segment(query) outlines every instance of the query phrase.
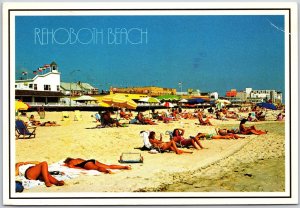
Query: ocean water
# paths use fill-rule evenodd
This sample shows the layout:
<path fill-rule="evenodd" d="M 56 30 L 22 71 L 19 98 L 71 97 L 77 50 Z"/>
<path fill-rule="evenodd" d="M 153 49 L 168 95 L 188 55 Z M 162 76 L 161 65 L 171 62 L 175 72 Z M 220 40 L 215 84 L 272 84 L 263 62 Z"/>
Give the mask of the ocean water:
<path fill-rule="evenodd" d="M 184 182 L 168 185 L 160 189 L 160 191 L 167 192 L 281 192 L 285 191 L 285 166 L 284 157 L 278 157 L 280 158 L 275 158 L 260 160 L 250 163 L 239 164 L 228 171 L 216 174 L 215 176 L 207 177 L 194 177 L 190 178 Z"/>

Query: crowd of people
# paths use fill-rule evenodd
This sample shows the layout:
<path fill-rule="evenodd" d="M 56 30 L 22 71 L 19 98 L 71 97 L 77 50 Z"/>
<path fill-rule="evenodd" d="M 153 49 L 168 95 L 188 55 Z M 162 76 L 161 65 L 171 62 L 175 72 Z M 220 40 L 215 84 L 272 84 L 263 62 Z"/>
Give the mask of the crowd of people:
<path fill-rule="evenodd" d="M 253 125 L 246 126 L 246 122 L 257 122 L 266 120 L 266 111 L 257 108 L 253 109 L 253 113 L 243 109 L 239 109 L 239 111 L 231 111 L 225 107 L 221 109 L 210 108 L 206 110 L 202 109 L 188 110 L 183 110 L 179 108 L 157 111 L 159 110 L 152 110 L 152 113 L 146 116 L 141 112 L 137 112 L 135 117 L 131 111 L 123 109 L 119 109 L 116 116 L 112 116 L 112 112 L 108 111 L 96 113 L 96 118 L 97 126 L 106 127 L 121 127 L 126 124 L 156 125 L 160 122 L 167 124 L 171 122 L 187 119 L 193 119 L 198 120 L 198 125 L 215 126 L 213 119 L 225 121 L 230 119 L 239 120 L 239 126 L 230 129 L 213 127 L 216 133 L 211 133 L 199 132 L 195 135 L 185 136 L 185 132 L 184 128 L 175 128 L 169 135 L 170 137 L 168 141 L 164 141 L 161 133 L 158 139 L 155 131 L 149 131 L 144 139 L 144 149 L 150 151 L 154 149 L 161 153 L 167 151 L 173 152 L 180 155 L 193 153 L 192 149 L 186 150 L 183 148 L 191 148 L 197 150 L 208 149 L 202 144 L 201 140 L 220 139 L 244 139 L 246 135 L 258 135 L 267 134 L 268 131 L 259 129 Z M 16 175 L 24 176 L 28 180 L 39 180 L 44 181 L 46 186 L 49 187 L 53 185 L 60 186 L 64 185 L 64 181 L 57 180 L 49 172 L 47 162 L 42 162 L 33 161 L 29 162 L 20 162 L 16 164 Z M 64 165 L 70 168 L 81 168 L 87 170 L 96 170 L 105 173 L 112 174 L 111 169 L 119 169 L 130 170 L 132 166 L 114 165 L 109 165 L 102 163 L 94 159 L 71 158 L 69 157 L 64 160 Z M 35 119 L 34 115 L 30 115 L 27 125 L 42 126 L 55 126 L 58 124 L 54 121 L 41 122 Z M 275 116 L 277 121 L 284 121 L 284 111 Z M 248 117 L 241 116 L 240 112 L 248 113 Z"/>

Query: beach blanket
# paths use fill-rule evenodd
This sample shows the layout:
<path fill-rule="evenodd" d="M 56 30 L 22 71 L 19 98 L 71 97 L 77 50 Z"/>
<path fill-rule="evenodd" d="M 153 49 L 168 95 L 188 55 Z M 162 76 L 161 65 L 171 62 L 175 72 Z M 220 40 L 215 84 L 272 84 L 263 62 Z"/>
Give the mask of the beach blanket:
<path fill-rule="evenodd" d="M 62 160 L 58 162 L 50 165 L 48 167 L 49 172 L 56 173 L 51 175 L 58 180 L 63 180 L 63 181 L 74 178 L 78 177 L 80 175 L 86 175 L 95 176 L 103 174 L 103 173 L 100 172 L 95 170 L 87 170 L 79 168 L 70 168 L 66 166 L 64 166 L 64 164 L 63 160 Z M 44 182 L 37 180 L 31 180 L 27 179 L 23 176 L 16 176 L 16 181 L 21 181 L 24 188 L 25 189 L 30 189 L 37 186 L 42 185 L 44 185 Z"/>

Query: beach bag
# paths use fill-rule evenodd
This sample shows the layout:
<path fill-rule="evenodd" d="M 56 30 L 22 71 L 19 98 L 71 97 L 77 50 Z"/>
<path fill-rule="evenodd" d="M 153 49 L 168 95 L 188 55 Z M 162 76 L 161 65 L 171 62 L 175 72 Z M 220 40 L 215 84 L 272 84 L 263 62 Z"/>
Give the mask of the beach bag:
<path fill-rule="evenodd" d="M 23 183 L 19 181 L 15 181 L 16 185 L 15 183 L 16 192 L 23 192 L 24 188 L 22 184 Z"/>

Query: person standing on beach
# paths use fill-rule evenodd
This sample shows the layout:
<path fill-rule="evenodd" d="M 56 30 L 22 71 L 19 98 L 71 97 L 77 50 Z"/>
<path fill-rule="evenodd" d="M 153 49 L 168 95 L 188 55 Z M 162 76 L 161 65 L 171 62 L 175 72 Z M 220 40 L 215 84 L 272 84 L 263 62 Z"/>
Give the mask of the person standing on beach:
<path fill-rule="evenodd" d="M 112 174 L 114 173 L 109 169 L 123 169 L 130 170 L 131 168 L 131 166 L 113 165 L 108 165 L 101 163 L 98 161 L 94 159 L 85 160 L 80 158 L 76 158 L 76 159 L 68 157 L 69 158 L 66 158 L 64 162 L 67 167 L 72 168 L 80 168 L 88 170 L 98 170 L 96 171 Z"/>

